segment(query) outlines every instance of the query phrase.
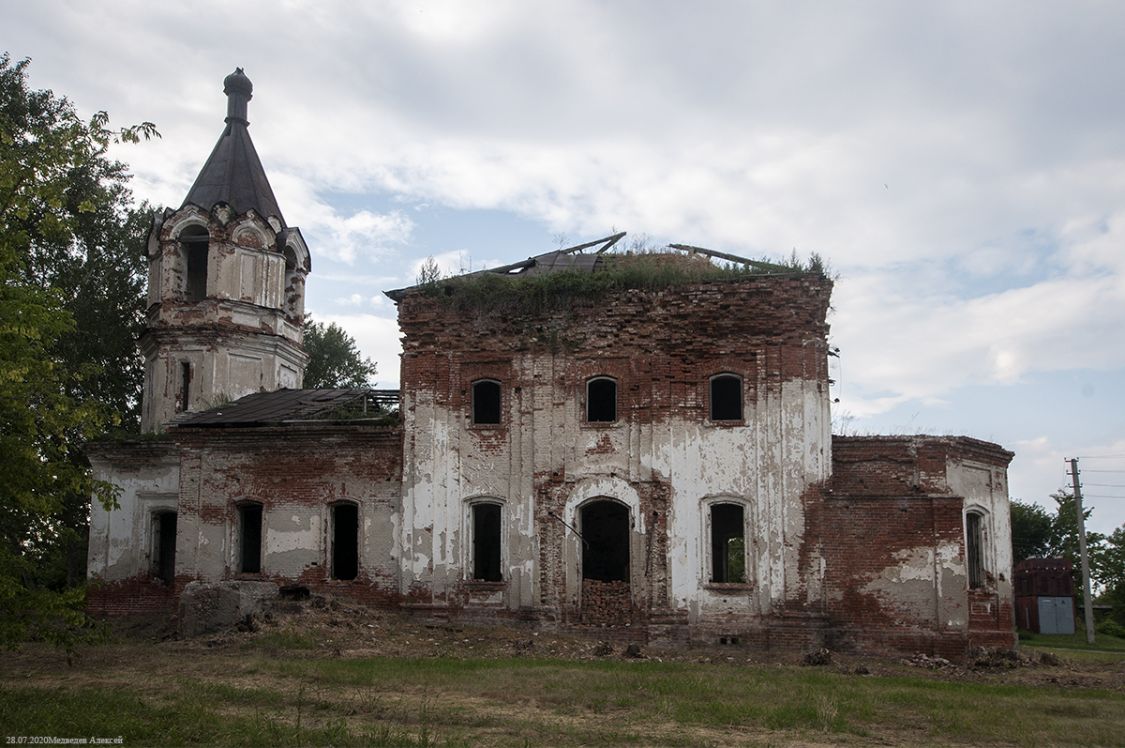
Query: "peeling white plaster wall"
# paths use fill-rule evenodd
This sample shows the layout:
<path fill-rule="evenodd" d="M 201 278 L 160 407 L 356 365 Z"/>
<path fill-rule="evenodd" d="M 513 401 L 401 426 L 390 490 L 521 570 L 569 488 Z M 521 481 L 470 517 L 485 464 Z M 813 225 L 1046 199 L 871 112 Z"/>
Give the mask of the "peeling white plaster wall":
<path fill-rule="evenodd" d="M 403 592 L 415 581 L 430 585 L 439 602 L 471 572 L 462 537 L 466 534 L 466 500 L 489 496 L 503 501 L 507 531 L 504 578 L 510 580 L 507 603 L 511 607 L 539 605 L 539 549 L 535 529 L 535 476 L 558 470 L 576 484 L 562 518 L 574 527 L 577 506 L 585 499 L 603 495 L 630 505 L 633 524 L 630 559 L 644 557 L 648 518 L 642 517 L 629 481 L 671 481 L 668 559 L 671 600 L 652 601 L 659 606 L 689 607 L 702 613 L 730 609 L 732 594 L 708 591 L 703 500 L 726 495 L 748 504 L 746 538 L 754 576 L 734 606 L 743 613 L 762 614 L 798 596 L 797 602 L 819 604 L 824 566 L 816 552 L 803 570 L 798 563 L 806 525 L 801 495 L 812 484 L 826 480 L 832 467 L 828 395 L 816 381 L 794 381 L 757 387 L 757 400 L 745 404 L 745 426 L 717 425 L 669 417 L 650 423 L 633 423 L 624 409 L 614 425 L 584 423 L 581 400 L 565 382 L 574 362 L 560 356 L 525 354 L 513 363 L 513 380 L 522 383 L 519 393 L 506 382 L 501 429 L 469 424 L 469 413 L 436 404 L 432 391 L 403 391 L 405 445 L 403 493 Z M 579 582 L 580 542 L 568 532 L 564 552 L 567 603 L 575 603 Z M 634 563 L 634 595 L 641 594 L 640 583 Z"/>
<path fill-rule="evenodd" d="M 165 448 L 151 447 L 144 450 L 143 455 L 100 453 L 89 455 L 95 479 L 111 482 L 119 489 L 117 508 L 107 510 L 96 500 L 92 500 L 88 552 L 88 576 L 108 582 L 123 580 L 150 571 L 152 544 L 152 517 L 155 512 L 177 510 L 179 479 L 179 455 L 172 444 Z"/>

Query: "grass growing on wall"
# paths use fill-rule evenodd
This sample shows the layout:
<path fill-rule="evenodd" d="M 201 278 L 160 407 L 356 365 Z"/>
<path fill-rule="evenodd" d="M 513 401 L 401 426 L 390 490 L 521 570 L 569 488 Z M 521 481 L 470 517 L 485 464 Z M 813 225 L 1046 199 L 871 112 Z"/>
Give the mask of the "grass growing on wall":
<path fill-rule="evenodd" d="M 771 263 L 766 269 L 730 263 L 719 266 L 703 256 L 657 252 L 601 255 L 595 272 L 559 271 L 526 276 L 485 272 L 426 282 L 419 287 L 426 295 L 440 300 L 460 312 L 524 313 L 539 314 L 568 309 L 577 302 L 594 301 L 609 295 L 633 290 L 656 291 L 691 283 L 735 281 L 753 277 L 807 275 L 828 278 L 826 266 L 818 255 L 813 254 L 807 262 L 795 257 L 784 263 Z"/>

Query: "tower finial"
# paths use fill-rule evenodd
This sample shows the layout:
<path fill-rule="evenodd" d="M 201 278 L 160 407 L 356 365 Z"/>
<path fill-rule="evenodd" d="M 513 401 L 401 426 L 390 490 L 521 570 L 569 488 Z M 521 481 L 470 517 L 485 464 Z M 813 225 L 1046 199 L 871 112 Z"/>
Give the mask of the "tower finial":
<path fill-rule="evenodd" d="M 249 124 L 247 117 L 248 102 L 252 97 L 253 85 L 240 66 L 235 71 L 224 79 L 224 92 L 228 97 L 228 113 L 225 121 L 229 124 L 232 120 L 240 122 L 245 125 Z"/>

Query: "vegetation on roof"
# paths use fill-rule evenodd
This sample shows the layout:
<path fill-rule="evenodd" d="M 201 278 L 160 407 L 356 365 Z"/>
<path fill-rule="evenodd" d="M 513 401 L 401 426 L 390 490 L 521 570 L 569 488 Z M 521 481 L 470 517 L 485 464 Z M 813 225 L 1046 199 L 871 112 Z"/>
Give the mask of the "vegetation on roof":
<path fill-rule="evenodd" d="M 400 416 L 398 403 L 375 399 L 364 396 L 346 401 L 324 414 L 318 416 L 315 420 L 339 422 L 361 421 L 375 425 L 393 425 L 399 423 Z"/>
<path fill-rule="evenodd" d="M 753 277 L 808 275 L 828 278 L 828 270 L 822 258 L 815 253 L 803 261 L 794 254 L 784 262 L 762 261 L 747 265 L 726 262 L 719 264 L 702 255 L 662 251 L 643 250 L 601 255 L 594 273 L 565 270 L 525 275 L 484 272 L 442 279 L 429 276 L 417 288 L 424 294 L 441 300 L 458 311 L 485 313 L 544 313 L 569 308 L 575 301 L 600 299 L 609 294 L 631 290 L 658 291 L 680 285 L 709 282 L 731 282 Z"/>

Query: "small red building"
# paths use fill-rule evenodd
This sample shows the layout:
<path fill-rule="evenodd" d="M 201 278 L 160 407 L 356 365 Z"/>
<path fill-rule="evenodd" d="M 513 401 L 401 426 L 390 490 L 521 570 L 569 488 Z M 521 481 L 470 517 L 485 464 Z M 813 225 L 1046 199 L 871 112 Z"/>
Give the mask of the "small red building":
<path fill-rule="evenodd" d="M 1036 633 L 1047 634 L 1071 634 L 1075 633 L 1074 614 L 1074 597 L 1072 567 L 1070 560 L 1063 558 L 1047 558 L 1043 559 L 1026 559 L 1015 565 L 1013 576 L 1016 599 L 1017 626 Z"/>

